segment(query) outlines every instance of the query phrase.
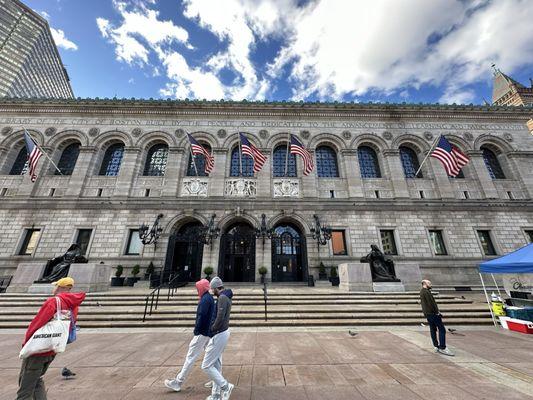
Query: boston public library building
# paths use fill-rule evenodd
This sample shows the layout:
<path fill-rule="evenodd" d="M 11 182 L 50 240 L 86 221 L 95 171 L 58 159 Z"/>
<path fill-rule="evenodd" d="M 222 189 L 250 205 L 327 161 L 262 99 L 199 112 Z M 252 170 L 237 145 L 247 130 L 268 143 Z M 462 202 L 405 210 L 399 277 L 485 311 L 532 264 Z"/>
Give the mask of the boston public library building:
<path fill-rule="evenodd" d="M 139 263 L 142 274 L 151 261 L 168 276 L 179 273 L 188 281 L 198 280 L 208 266 L 226 282 L 260 282 L 259 267 L 266 267 L 268 282 L 307 282 L 310 274 L 318 278 L 321 263 L 329 277 L 331 268 L 343 263 L 359 263 L 374 243 L 399 266 L 418 269 L 438 286 L 479 286 L 477 267 L 481 260 L 510 252 L 533 240 L 533 138 L 527 123 L 533 116 L 533 107 L 384 104 L 228 102 L 99 99 L 46 100 L 2 99 L 0 109 L 0 275 L 14 275 L 17 268 L 33 263 L 43 265 L 47 260 L 64 253 L 72 243 L 78 243 L 89 262 L 124 266 L 126 276 Z M 449 177 L 439 160 L 426 156 L 441 134 L 470 160 L 456 177 Z M 41 156 L 33 183 L 27 172 L 24 128 L 49 157 Z M 286 151 L 291 133 L 310 153 L 314 166 L 305 176 L 303 157 Z M 157 243 L 143 245 L 138 237 L 141 224 L 153 225 L 156 219 L 161 230 Z M 267 158 L 257 173 L 252 158 L 241 150 L 240 133 Z M 206 174 L 206 157 L 200 154 L 192 157 L 188 132 L 213 158 L 212 170 Z"/>

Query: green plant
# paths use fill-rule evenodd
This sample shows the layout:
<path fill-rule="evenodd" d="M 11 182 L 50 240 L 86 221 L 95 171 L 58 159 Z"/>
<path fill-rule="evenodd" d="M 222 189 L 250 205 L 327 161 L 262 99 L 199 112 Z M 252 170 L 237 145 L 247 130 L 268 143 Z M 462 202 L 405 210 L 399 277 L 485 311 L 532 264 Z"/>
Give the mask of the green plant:
<path fill-rule="evenodd" d="M 133 266 L 131 273 L 134 277 L 138 274 L 139 274 L 140 270 L 140 265 L 137 264 Z"/>
<path fill-rule="evenodd" d="M 319 273 L 321 274 L 325 274 L 326 272 L 325 266 L 324 266 L 323 262 L 320 262 L 319 267 Z"/>
<path fill-rule="evenodd" d="M 204 268 L 203 271 L 206 276 L 210 276 L 213 273 L 214 269 L 212 267 L 208 266 Z"/>
<path fill-rule="evenodd" d="M 115 277 L 120 278 L 122 276 L 123 272 L 123 266 L 121 265 L 117 265 L 115 273 Z"/>
<path fill-rule="evenodd" d="M 155 266 L 154 266 L 153 262 L 150 262 L 145 272 L 149 275 L 153 274 L 155 270 Z"/>
<path fill-rule="evenodd" d="M 337 268 L 335 267 L 331 267 L 330 273 L 330 277 L 333 278 L 337 278 L 338 276 L 337 272 Z"/>
<path fill-rule="evenodd" d="M 258 271 L 260 275 L 266 275 L 268 271 L 269 270 L 265 267 L 263 266 L 259 268 Z"/>

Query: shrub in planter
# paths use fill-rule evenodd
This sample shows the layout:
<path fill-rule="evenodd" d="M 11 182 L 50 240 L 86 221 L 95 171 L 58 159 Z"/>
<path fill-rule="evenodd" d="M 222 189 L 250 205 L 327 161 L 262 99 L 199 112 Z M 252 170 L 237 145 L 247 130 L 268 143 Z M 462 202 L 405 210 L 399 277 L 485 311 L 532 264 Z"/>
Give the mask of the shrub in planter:
<path fill-rule="evenodd" d="M 332 284 L 332 286 L 339 286 L 340 282 L 340 280 L 338 276 L 336 267 L 331 267 L 330 273 L 330 277 L 329 279 Z"/>
<path fill-rule="evenodd" d="M 149 280 L 151 275 L 155 272 L 155 267 L 153 263 L 154 262 L 150 262 L 148 266 L 145 271 L 144 275 L 144 279 L 147 280 Z"/>
<path fill-rule="evenodd" d="M 204 268 L 203 271 L 205 275 L 205 279 L 210 280 L 211 278 L 212 273 L 213 275 L 214 269 L 212 267 L 208 266 Z"/>
<path fill-rule="evenodd" d="M 133 287 L 134 285 L 139 279 L 137 276 L 140 271 L 140 265 L 136 264 L 138 265 L 134 265 L 131 272 L 132 276 L 131 277 L 127 277 L 125 282 L 125 286 L 128 286 Z"/>
<path fill-rule="evenodd" d="M 268 272 L 268 269 L 265 267 L 263 266 L 259 268 L 258 271 L 261 276 L 261 283 L 264 283 L 265 281 L 265 277 Z"/>
<path fill-rule="evenodd" d="M 115 273 L 115 277 L 112 277 L 111 282 L 111 286 L 117 287 L 119 286 L 123 286 L 125 278 L 123 277 L 122 276 L 123 270 L 123 266 L 121 265 L 117 265 Z"/>
<path fill-rule="evenodd" d="M 320 262 L 319 267 L 319 280 L 325 280 L 327 279 L 327 275 L 325 266 L 324 266 L 323 262 Z"/>

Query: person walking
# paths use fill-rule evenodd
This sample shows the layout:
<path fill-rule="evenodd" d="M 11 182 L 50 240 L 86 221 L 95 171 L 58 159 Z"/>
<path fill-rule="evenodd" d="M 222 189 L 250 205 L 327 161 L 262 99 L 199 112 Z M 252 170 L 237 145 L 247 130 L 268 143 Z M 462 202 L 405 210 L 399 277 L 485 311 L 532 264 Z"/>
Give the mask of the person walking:
<path fill-rule="evenodd" d="M 85 298 L 86 293 L 71 293 L 74 285 L 74 280 L 68 276 L 53 283 L 54 287 L 52 292 L 53 296 L 46 300 L 28 327 L 26 333 L 23 346 L 30 340 L 36 331 L 45 325 L 55 317 L 58 308 L 56 297 L 59 298 L 59 302 L 62 316 L 66 319 L 73 317 L 71 320 L 75 323 L 77 319 L 78 308 Z M 51 350 L 50 352 L 35 354 L 23 359 L 21 370 L 19 376 L 19 388 L 17 392 L 16 400 L 46 400 L 47 398 L 45 386 L 42 378 L 57 354 Z"/>
<path fill-rule="evenodd" d="M 202 369 L 209 377 L 213 382 L 211 395 L 207 397 L 207 400 L 228 400 L 235 385 L 228 382 L 222 375 L 222 355 L 226 346 L 230 336 L 229 325 L 233 293 L 230 289 L 225 289 L 222 280 L 218 277 L 214 277 L 211 281 L 210 286 L 215 296 L 217 296 L 216 313 L 215 319 L 211 326 L 211 331 L 212 337 L 207 345 L 205 355 L 202 364 Z"/>
<path fill-rule="evenodd" d="M 188 352 L 185 361 L 181 370 L 174 379 L 167 379 L 163 382 L 166 387 L 175 391 L 179 392 L 185 380 L 189 375 L 196 360 L 205 349 L 211 337 L 210 332 L 211 325 L 215 310 L 215 305 L 214 300 L 209 291 L 210 285 L 208 279 L 202 279 L 196 283 L 196 288 L 198 293 L 199 299 L 196 316 L 196 321 L 194 331 L 194 336 L 189 344 Z"/>
<path fill-rule="evenodd" d="M 431 281 L 427 280 L 422 280 L 422 288 L 420 292 L 420 300 L 423 313 L 427 320 L 430 328 L 430 332 L 433 344 L 436 352 L 449 356 L 455 356 L 446 346 L 446 329 L 443 323 L 441 314 L 440 314 L 438 306 L 431 291 L 432 287 Z M 440 337 L 437 340 L 437 329 Z"/>

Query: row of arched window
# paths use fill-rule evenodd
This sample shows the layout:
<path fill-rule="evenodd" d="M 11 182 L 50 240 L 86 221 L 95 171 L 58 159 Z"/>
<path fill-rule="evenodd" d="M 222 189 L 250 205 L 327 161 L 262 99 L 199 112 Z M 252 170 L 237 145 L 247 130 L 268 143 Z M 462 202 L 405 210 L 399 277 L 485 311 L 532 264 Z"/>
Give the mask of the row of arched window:
<path fill-rule="evenodd" d="M 327 145 L 321 145 L 316 148 L 315 153 L 317 176 L 324 178 L 340 177 L 336 150 Z M 274 177 L 297 177 L 296 156 L 287 152 L 287 145 L 280 145 L 275 147 L 272 156 L 272 172 Z M 143 170 L 143 176 L 164 176 L 168 158 L 168 148 L 166 144 L 158 143 L 149 148 Z M 377 153 L 370 145 L 360 145 L 357 150 L 361 177 L 367 179 L 383 177 Z M 118 176 L 124 152 L 124 143 L 115 143 L 106 149 L 99 171 L 100 176 Z M 253 176 L 253 162 L 251 158 L 240 154 L 239 147 L 234 147 L 231 153 L 230 170 L 230 176 L 235 177 L 240 176 L 249 177 Z M 63 150 L 57 165 L 63 175 L 72 175 L 80 150 L 80 143 L 72 143 Z M 406 178 L 413 178 L 421 165 L 416 151 L 407 146 L 400 146 L 399 151 L 402 166 Z M 505 175 L 502 167 L 495 152 L 486 147 L 481 147 L 482 153 L 485 164 L 492 179 L 505 179 Z M 205 169 L 205 159 L 203 155 L 197 155 L 194 159 L 190 155 L 187 170 L 187 176 L 206 176 Z M 27 167 L 27 152 L 24 146 L 18 154 L 10 171 L 10 175 L 25 174 Z M 465 178 L 462 171 L 457 178 Z M 203 144 L 210 152 L 210 146 Z M 423 177 L 420 171 L 416 177 Z"/>

